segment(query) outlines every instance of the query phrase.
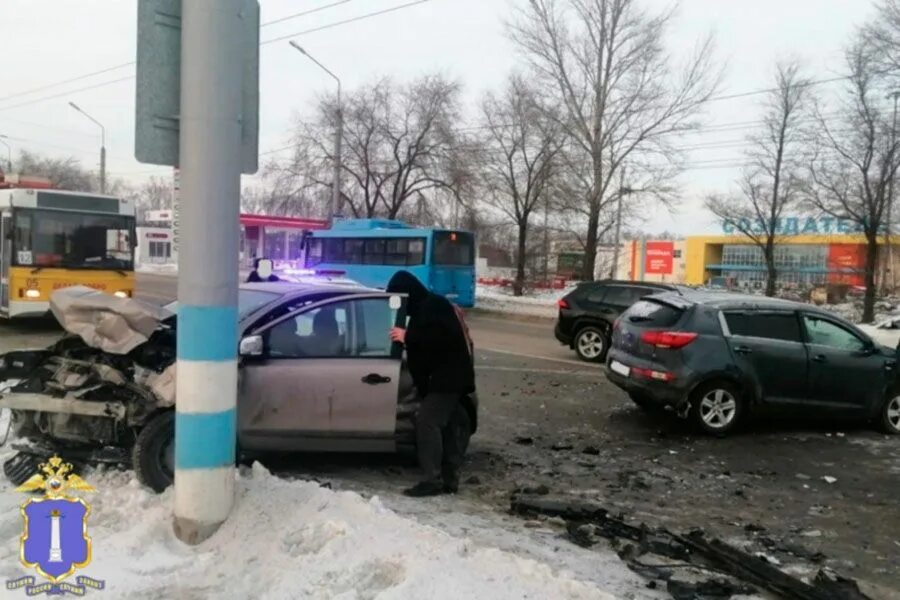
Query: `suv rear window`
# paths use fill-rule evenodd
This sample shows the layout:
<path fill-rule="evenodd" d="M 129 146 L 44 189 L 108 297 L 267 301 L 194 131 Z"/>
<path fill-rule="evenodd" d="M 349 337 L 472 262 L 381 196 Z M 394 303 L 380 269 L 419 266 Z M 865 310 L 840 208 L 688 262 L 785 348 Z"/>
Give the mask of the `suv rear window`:
<path fill-rule="evenodd" d="M 676 324 L 681 317 L 683 310 L 651 300 L 641 300 L 634 304 L 623 314 L 623 318 L 628 320 L 629 322 L 645 324 L 649 326 L 666 327 L 670 327 Z"/>
<path fill-rule="evenodd" d="M 801 342 L 800 324 L 794 313 L 733 312 L 725 314 L 725 318 L 732 335 L 770 339 L 795 342 Z"/>

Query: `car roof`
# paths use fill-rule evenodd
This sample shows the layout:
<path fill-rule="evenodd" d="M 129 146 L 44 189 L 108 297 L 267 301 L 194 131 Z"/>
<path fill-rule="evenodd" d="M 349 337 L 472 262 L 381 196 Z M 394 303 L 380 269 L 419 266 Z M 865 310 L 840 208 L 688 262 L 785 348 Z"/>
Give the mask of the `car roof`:
<path fill-rule="evenodd" d="M 579 283 L 579 286 L 596 285 L 613 285 L 637 287 L 641 287 L 656 288 L 664 290 L 676 290 L 680 287 L 674 284 L 655 282 L 651 282 L 624 280 L 608 279 L 595 281 Z"/>
<path fill-rule="evenodd" d="M 669 292 L 653 295 L 652 298 L 683 308 L 699 304 L 722 310 L 734 309 L 777 310 L 801 310 L 834 317 L 833 313 L 828 312 L 810 304 L 782 299 L 746 294 L 686 289 L 679 293 Z"/>
<path fill-rule="evenodd" d="M 317 282 L 306 281 L 298 283 L 281 281 L 279 282 L 266 282 L 244 283 L 240 284 L 240 289 L 258 291 L 283 295 L 289 294 L 299 296 L 309 293 L 333 292 L 345 294 L 366 294 L 384 292 L 379 290 L 362 286 L 349 286 L 345 283 Z"/>

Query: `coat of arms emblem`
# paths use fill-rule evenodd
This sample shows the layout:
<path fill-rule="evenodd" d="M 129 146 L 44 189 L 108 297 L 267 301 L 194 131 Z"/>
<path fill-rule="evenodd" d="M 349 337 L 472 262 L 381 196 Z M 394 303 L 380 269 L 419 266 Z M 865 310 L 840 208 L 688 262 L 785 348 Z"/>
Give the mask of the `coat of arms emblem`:
<path fill-rule="evenodd" d="M 32 596 L 43 593 L 58 595 L 69 593 L 80 596 L 85 594 L 86 588 L 103 589 L 104 582 L 81 576 L 76 577 L 74 583 L 63 581 L 91 562 L 91 540 L 87 533 L 87 521 L 91 508 L 83 499 L 70 496 L 69 491 L 92 492 L 96 490 L 73 471 L 72 465 L 55 456 L 40 465 L 40 471 L 15 490 L 22 492 L 34 492 L 43 491 L 43 497 L 32 497 L 22 504 L 21 511 L 24 521 L 24 529 L 20 544 L 20 559 L 25 568 L 34 569 L 46 582 L 38 584 L 34 576 L 26 576 L 6 583 L 7 589 L 25 588 L 27 595 Z"/>

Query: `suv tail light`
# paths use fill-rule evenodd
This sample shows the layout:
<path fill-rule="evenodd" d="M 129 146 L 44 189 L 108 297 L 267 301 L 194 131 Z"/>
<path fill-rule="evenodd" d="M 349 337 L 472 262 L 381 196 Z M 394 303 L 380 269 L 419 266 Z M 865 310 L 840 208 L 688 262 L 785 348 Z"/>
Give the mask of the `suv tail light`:
<path fill-rule="evenodd" d="M 570 306 L 566 299 L 562 298 L 564 299 L 559 299 L 557 302 L 558 307 L 561 309 L 568 309 L 571 307 Z"/>
<path fill-rule="evenodd" d="M 691 343 L 698 337 L 698 333 L 688 332 L 654 331 L 644 331 L 641 336 L 642 342 L 658 348 L 679 349 L 684 347 Z"/>

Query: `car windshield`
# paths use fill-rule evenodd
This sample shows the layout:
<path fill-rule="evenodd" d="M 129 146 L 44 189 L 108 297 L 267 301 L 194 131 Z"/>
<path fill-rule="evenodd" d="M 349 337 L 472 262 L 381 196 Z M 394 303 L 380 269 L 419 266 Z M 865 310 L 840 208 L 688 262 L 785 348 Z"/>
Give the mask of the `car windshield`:
<path fill-rule="evenodd" d="M 97 214 L 50 210 L 20 210 L 16 214 L 13 234 L 14 246 L 12 256 L 15 265 L 43 268 L 100 269 L 133 270 L 133 245 L 134 217 L 109 214 Z"/>
<path fill-rule="evenodd" d="M 238 307 L 239 317 L 242 318 L 251 313 L 260 307 L 272 302 L 281 297 L 281 294 L 257 290 L 240 289 L 238 296 Z M 173 301 L 163 307 L 173 313 L 177 313 L 178 301 Z"/>

